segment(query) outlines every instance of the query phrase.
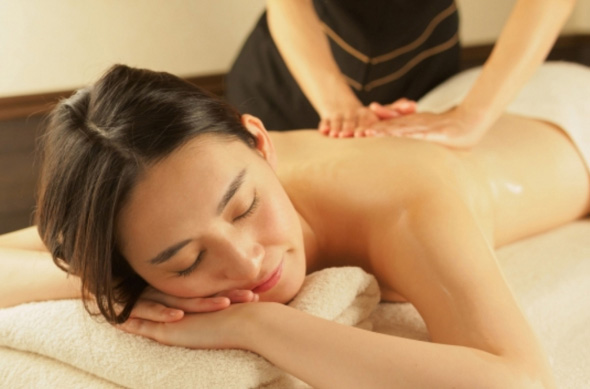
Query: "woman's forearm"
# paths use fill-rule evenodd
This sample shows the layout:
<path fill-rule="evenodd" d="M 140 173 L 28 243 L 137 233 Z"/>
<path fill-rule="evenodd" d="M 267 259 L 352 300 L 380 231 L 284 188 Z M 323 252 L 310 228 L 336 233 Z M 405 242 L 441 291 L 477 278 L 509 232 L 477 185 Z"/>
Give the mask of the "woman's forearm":
<path fill-rule="evenodd" d="M 317 388 L 357 388 L 361 387 L 412 388 L 424 387 L 433 388 L 463 388 L 486 387 L 503 388 L 512 387 L 525 388 L 540 384 L 532 371 L 529 375 L 514 362 L 493 354 L 472 348 L 425 342 L 390 336 L 346 326 L 320 319 L 278 304 L 261 304 L 261 315 L 243 327 L 246 348 L 260 354 L 279 367 Z"/>
<path fill-rule="evenodd" d="M 575 0 L 519 0 L 516 4 L 498 39 L 490 57 L 486 62 L 480 75 L 459 108 L 468 117 L 468 122 L 480 131 L 484 131 L 495 121 L 534 73 L 547 56 L 575 4 Z"/>
<path fill-rule="evenodd" d="M 324 116 L 335 111 L 342 111 L 359 108 L 361 104 L 348 85 L 332 55 L 327 38 L 322 30 L 321 23 L 315 11 L 311 0 L 276 0 L 267 2 L 267 16 L 270 31 L 274 41 L 291 73 L 320 116 Z"/>
<path fill-rule="evenodd" d="M 48 252 L 25 250 L 0 247 L 0 309 L 28 302 L 74 298 L 81 297 L 79 278 L 68 276 L 54 264 Z"/>

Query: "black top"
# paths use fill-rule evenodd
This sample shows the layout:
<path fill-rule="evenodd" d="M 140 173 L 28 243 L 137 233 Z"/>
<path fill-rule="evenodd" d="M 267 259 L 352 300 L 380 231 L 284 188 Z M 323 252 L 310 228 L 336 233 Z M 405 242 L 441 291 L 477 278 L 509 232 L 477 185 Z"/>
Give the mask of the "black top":
<path fill-rule="evenodd" d="M 314 0 L 314 5 L 329 41 L 334 58 L 355 94 L 366 105 L 373 101 L 389 103 L 401 97 L 417 99 L 459 70 L 458 14 L 454 0 Z M 270 130 L 277 130 L 318 127 L 319 117 L 291 75 L 281 57 L 269 33 L 265 12 L 248 38 L 227 76 L 226 98 L 242 112 L 259 116 Z"/>

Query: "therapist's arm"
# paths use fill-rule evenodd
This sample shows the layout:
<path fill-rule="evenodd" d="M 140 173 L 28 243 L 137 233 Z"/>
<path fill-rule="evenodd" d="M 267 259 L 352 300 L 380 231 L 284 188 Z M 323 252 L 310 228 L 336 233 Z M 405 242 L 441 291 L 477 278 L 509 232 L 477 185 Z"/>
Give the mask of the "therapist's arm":
<path fill-rule="evenodd" d="M 321 118 L 320 131 L 326 134 L 344 131 L 350 136 L 357 127 L 372 124 L 378 120 L 377 116 L 370 110 L 362 105 L 347 83 L 332 55 L 328 40 L 322 29 L 321 22 L 316 13 L 311 0 L 268 0 L 267 5 L 267 15 L 269 28 L 273 39 L 289 70 L 310 102 Z"/>
<path fill-rule="evenodd" d="M 477 132 L 485 132 L 497 119 L 546 58 L 575 4 L 575 0 L 518 0 L 497 42 L 491 55 L 484 66 L 481 74 L 464 100 L 459 106 L 459 110 L 464 112 L 469 123 L 473 123 Z"/>
<path fill-rule="evenodd" d="M 438 115 L 418 114 L 381 122 L 368 131 L 366 135 L 384 134 L 411 137 L 437 142 L 452 147 L 470 147 L 477 144 L 546 58 L 575 5 L 575 0 L 519 0 L 515 5 L 500 35 L 490 56 L 484 65 L 480 75 L 461 104 L 453 110 Z"/>

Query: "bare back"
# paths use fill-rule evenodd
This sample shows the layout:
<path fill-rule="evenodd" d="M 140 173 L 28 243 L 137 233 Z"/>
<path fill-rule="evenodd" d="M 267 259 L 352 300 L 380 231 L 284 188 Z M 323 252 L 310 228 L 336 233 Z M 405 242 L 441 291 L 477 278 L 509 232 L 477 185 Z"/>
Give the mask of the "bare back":
<path fill-rule="evenodd" d="M 550 124 L 516 116 L 504 115 L 478 146 L 469 151 L 451 150 L 431 143 L 399 138 L 330 139 L 322 136 L 313 130 L 271 134 L 279 158 L 278 175 L 299 211 L 313 222 L 315 215 L 332 220 L 329 227 L 318 219 L 318 225 L 330 229 L 330 234 L 345 237 L 363 231 L 362 224 L 369 225 L 367 210 L 382 208 L 385 203 L 403 205 L 405 197 L 413 186 L 426 185 L 433 175 L 462 193 L 479 218 L 482 227 L 496 247 L 546 230 L 585 215 L 589 210 L 590 187 L 588 171 L 572 143 L 562 131 Z M 347 221 L 343 220 L 343 209 L 347 209 Z M 350 253 L 351 246 L 345 250 Z"/>

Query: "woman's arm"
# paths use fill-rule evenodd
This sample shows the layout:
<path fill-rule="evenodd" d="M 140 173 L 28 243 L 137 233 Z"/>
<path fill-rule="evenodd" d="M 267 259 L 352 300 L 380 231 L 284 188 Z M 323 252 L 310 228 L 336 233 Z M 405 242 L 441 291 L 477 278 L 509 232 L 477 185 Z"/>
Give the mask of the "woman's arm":
<path fill-rule="evenodd" d="M 78 277 L 68 276 L 54 264 L 49 253 L 45 248 L 34 226 L 25 229 L 0 236 L 0 309 L 28 302 L 72 298 L 80 298 L 80 283 Z"/>
<path fill-rule="evenodd" d="M 373 123 L 378 120 L 375 114 L 361 104 L 347 83 L 332 55 L 327 38 L 322 29 L 320 21 L 315 11 L 311 0 L 268 0 L 267 5 L 267 15 L 269 28 L 274 41 L 282 57 L 294 78 L 319 115 L 322 120 L 320 130 L 324 133 L 334 132 L 339 133 L 341 129 L 350 134 L 360 125 L 365 126 Z"/>
<path fill-rule="evenodd" d="M 382 281 L 388 281 L 419 310 L 427 325 L 433 344 L 365 332 L 316 319 L 275 307 L 248 326 L 247 347 L 316 387 L 401 387 L 471 388 L 483 386 L 505 388 L 549 387 L 553 385 L 550 370 L 536 339 L 519 309 L 496 263 L 493 252 L 472 213 L 458 195 L 438 184 L 433 192 L 417 198 L 391 220 L 388 228 L 376 228 L 372 245 L 375 272 Z"/>
<path fill-rule="evenodd" d="M 366 134 L 386 133 L 399 136 L 405 136 L 434 141 L 453 147 L 470 147 L 475 145 L 484 135 L 526 83 L 545 59 L 574 7 L 576 0 L 519 0 L 512 11 L 498 39 L 490 56 L 484 65 L 481 74 L 461 104 L 453 110 L 439 115 L 417 114 L 377 124 Z"/>
<path fill-rule="evenodd" d="M 152 338 L 163 343 L 198 348 L 242 348 L 256 352 L 283 369 L 317 388 L 352 388 L 365 387 L 410 388 L 419 387 L 456 388 L 491 387 L 504 388 L 553 387 L 552 377 L 542 351 L 510 292 L 496 263 L 492 250 L 471 211 L 453 189 L 433 184 L 432 192 L 417 196 L 386 223 L 376 223 L 370 244 L 376 274 L 381 282 L 389 284 L 414 304 L 425 320 L 433 342 L 429 343 L 384 335 L 344 326 L 307 315 L 282 305 L 265 303 L 237 305 L 219 313 L 188 316 L 175 324 L 160 324 L 142 320 L 132 320 L 123 326 L 124 330 Z"/>

